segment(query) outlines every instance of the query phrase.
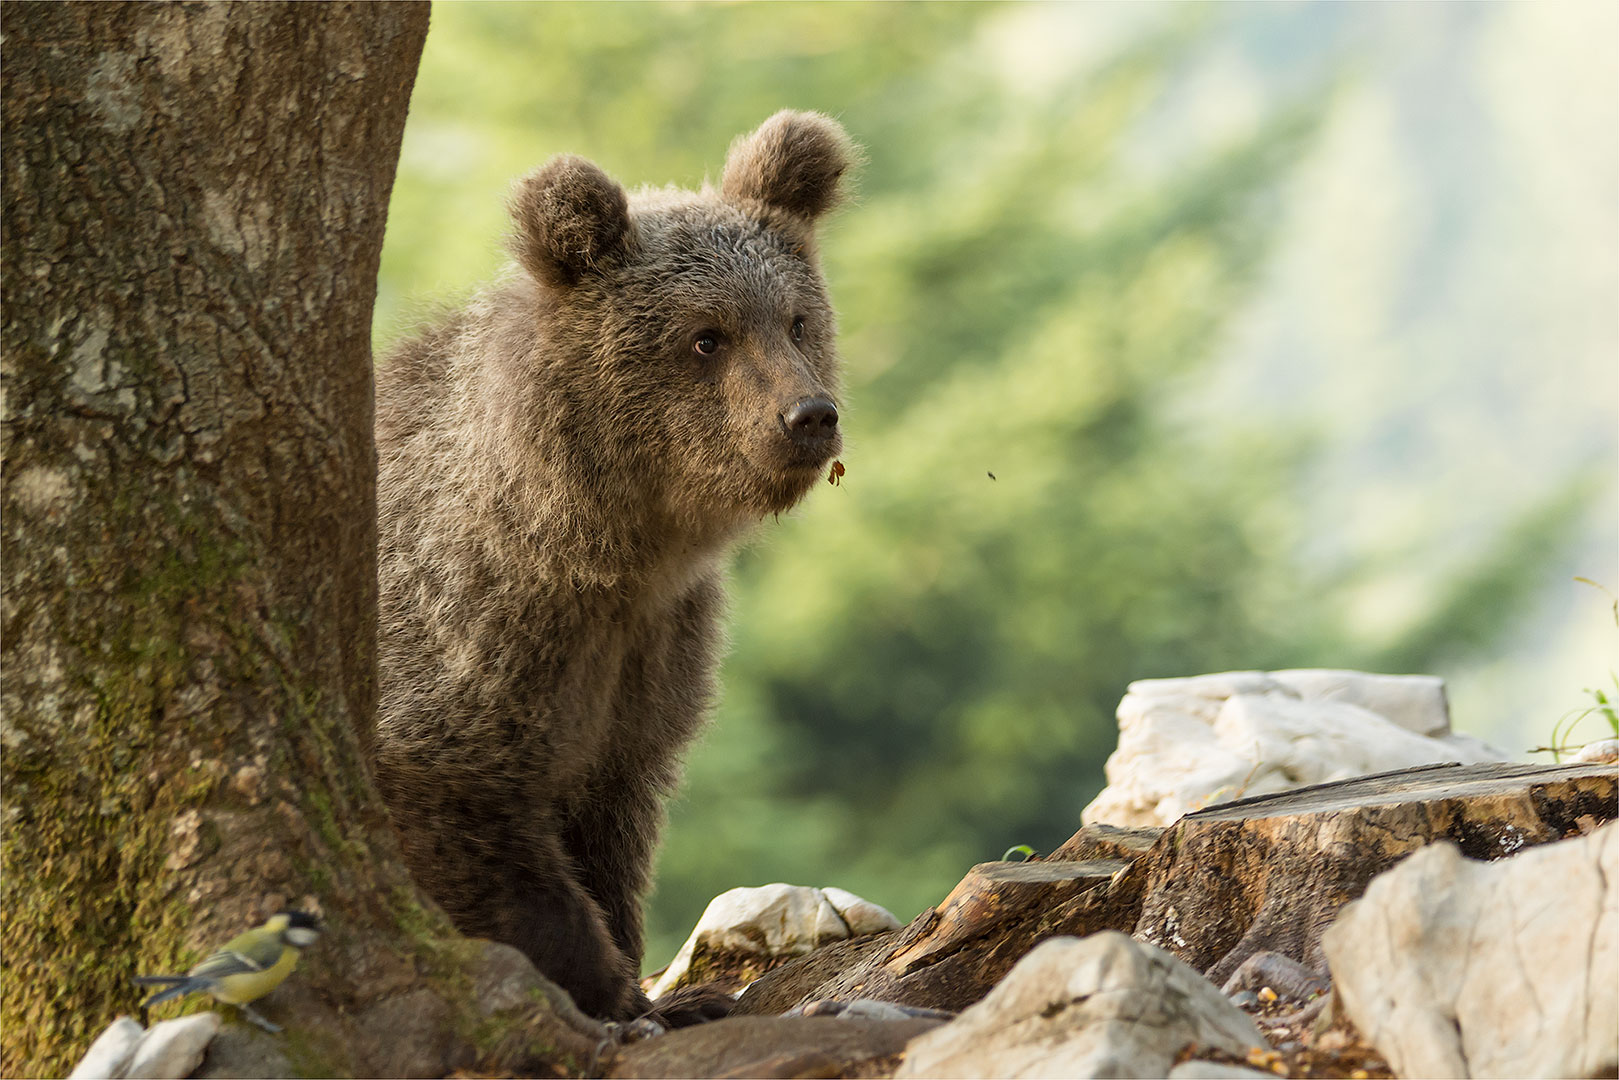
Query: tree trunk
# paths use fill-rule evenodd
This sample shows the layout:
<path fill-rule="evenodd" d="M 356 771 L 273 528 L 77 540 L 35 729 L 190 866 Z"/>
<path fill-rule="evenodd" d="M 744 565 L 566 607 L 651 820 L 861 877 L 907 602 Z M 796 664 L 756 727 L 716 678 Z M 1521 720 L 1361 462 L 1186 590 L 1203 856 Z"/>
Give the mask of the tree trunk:
<path fill-rule="evenodd" d="M 457 1019 L 437 991 L 423 999 L 418 959 L 461 955 L 436 911 L 422 907 L 401 866 L 365 760 L 375 701 L 375 465 L 369 336 L 379 254 L 405 114 L 428 21 L 426 4 L 17 4 L 4 10 L 3 85 L 4 618 L 4 1037 L 0 1068 L 8 1075 L 62 1074 L 98 1029 L 139 1001 L 131 975 L 182 970 L 212 946 L 284 905 L 318 908 L 330 930 L 264 1010 L 317 1036 L 300 1042 L 298 1068 L 320 1071 L 416 1071 L 397 1057 L 399 1029 L 370 1044 L 347 1023 L 368 1011 L 436 1031 Z"/>

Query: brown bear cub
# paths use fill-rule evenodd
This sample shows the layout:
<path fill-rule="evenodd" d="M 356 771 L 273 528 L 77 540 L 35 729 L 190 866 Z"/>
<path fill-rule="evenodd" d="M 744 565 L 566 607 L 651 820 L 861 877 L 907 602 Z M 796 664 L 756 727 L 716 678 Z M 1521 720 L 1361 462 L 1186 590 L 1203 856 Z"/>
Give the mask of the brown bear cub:
<path fill-rule="evenodd" d="M 466 933 L 516 945 L 593 1016 L 691 1022 L 724 1011 L 717 994 L 651 1005 L 636 983 L 643 947 L 641 906 L 667 795 L 676 783 L 681 754 L 710 709 L 720 648 L 725 552 L 759 520 L 794 506 L 814 485 L 839 451 L 834 317 L 817 263 L 814 224 L 834 204 L 855 152 L 840 125 L 817 113 L 781 112 L 732 146 L 719 189 L 625 191 L 590 161 L 560 156 L 518 184 L 511 203 L 518 271 L 394 353 L 378 370 L 381 643 L 376 771 L 414 877 Z"/>

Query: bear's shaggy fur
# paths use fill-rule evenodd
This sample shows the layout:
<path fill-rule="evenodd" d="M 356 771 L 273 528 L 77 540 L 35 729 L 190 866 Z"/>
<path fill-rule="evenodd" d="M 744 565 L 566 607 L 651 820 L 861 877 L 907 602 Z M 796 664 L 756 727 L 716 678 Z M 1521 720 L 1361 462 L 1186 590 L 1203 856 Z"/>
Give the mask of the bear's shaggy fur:
<path fill-rule="evenodd" d="M 680 755 L 710 709 L 720 644 L 722 558 L 756 521 L 791 507 L 811 489 L 839 449 L 834 317 L 817 264 L 813 223 L 834 204 L 855 152 L 840 125 L 817 113 L 781 112 L 732 146 L 719 189 L 626 191 L 589 161 L 561 156 L 520 182 L 511 201 L 518 272 L 392 355 L 378 373 L 381 647 L 376 773 L 414 875 L 464 932 L 516 945 L 592 1015 L 625 1020 L 651 1009 L 636 983 L 642 948 L 641 905 L 667 794 L 676 782 Z M 665 1005 L 664 1020 L 694 1020 Z"/>

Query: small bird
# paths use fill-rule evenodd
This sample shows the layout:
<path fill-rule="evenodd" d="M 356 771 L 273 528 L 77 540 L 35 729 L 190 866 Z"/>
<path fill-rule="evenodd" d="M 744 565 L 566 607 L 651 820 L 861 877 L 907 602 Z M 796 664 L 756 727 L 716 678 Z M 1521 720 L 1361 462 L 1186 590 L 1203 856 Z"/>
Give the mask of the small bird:
<path fill-rule="evenodd" d="M 275 989 L 296 966 L 300 950 L 314 943 L 320 935 L 320 924 L 314 916 L 298 910 L 283 910 L 259 926 L 238 935 L 183 976 L 171 975 L 136 976 L 136 985 L 165 987 L 141 1005 L 143 1017 L 148 1008 L 161 1002 L 199 992 L 208 993 L 220 1002 L 236 1006 L 244 1017 L 273 1034 L 282 1029 L 254 1012 L 248 1004 Z"/>

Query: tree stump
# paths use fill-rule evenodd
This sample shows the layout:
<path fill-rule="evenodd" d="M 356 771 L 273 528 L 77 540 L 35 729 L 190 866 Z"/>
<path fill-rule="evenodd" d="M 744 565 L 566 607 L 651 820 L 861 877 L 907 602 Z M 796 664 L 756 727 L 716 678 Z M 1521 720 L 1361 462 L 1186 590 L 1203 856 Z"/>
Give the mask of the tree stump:
<path fill-rule="evenodd" d="M 1325 973 L 1319 936 L 1344 904 L 1359 897 L 1370 880 L 1416 850 L 1438 839 L 1450 839 L 1470 858 L 1488 860 L 1507 856 L 1525 847 L 1591 831 L 1616 815 L 1616 766 L 1437 765 L 1363 777 L 1209 807 L 1178 820 L 1169 837 L 1132 868 L 1143 875 L 1143 905 L 1132 935 L 1167 949 L 1221 985 L 1249 957 L 1260 951 L 1274 951 Z"/>
<path fill-rule="evenodd" d="M 1045 861 L 976 865 L 946 899 L 902 929 L 824 949 L 773 971 L 751 986 L 737 1005 L 740 1013 L 776 1013 L 819 998 L 867 998 L 956 1010 L 979 1000 L 1029 949 L 1048 937 L 1115 929 L 1160 945 L 1220 984 L 1255 952 L 1274 951 L 1324 973 L 1319 937 L 1343 904 L 1358 897 L 1371 879 L 1426 843 L 1449 838 L 1473 859 L 1499 858 L 1529 846 L 1588 832 L 1619 814 L 1619 768 L 1612 765 L 1545 766 L 1493 764 L 1432 766 L 1369 776 L 1223 804 L 1186 816 L 1154 839 L 1151 832 L 1087 825 Z M 1104 854 L 1111 857 L 1067 861 L 1063 856 Z"/>

